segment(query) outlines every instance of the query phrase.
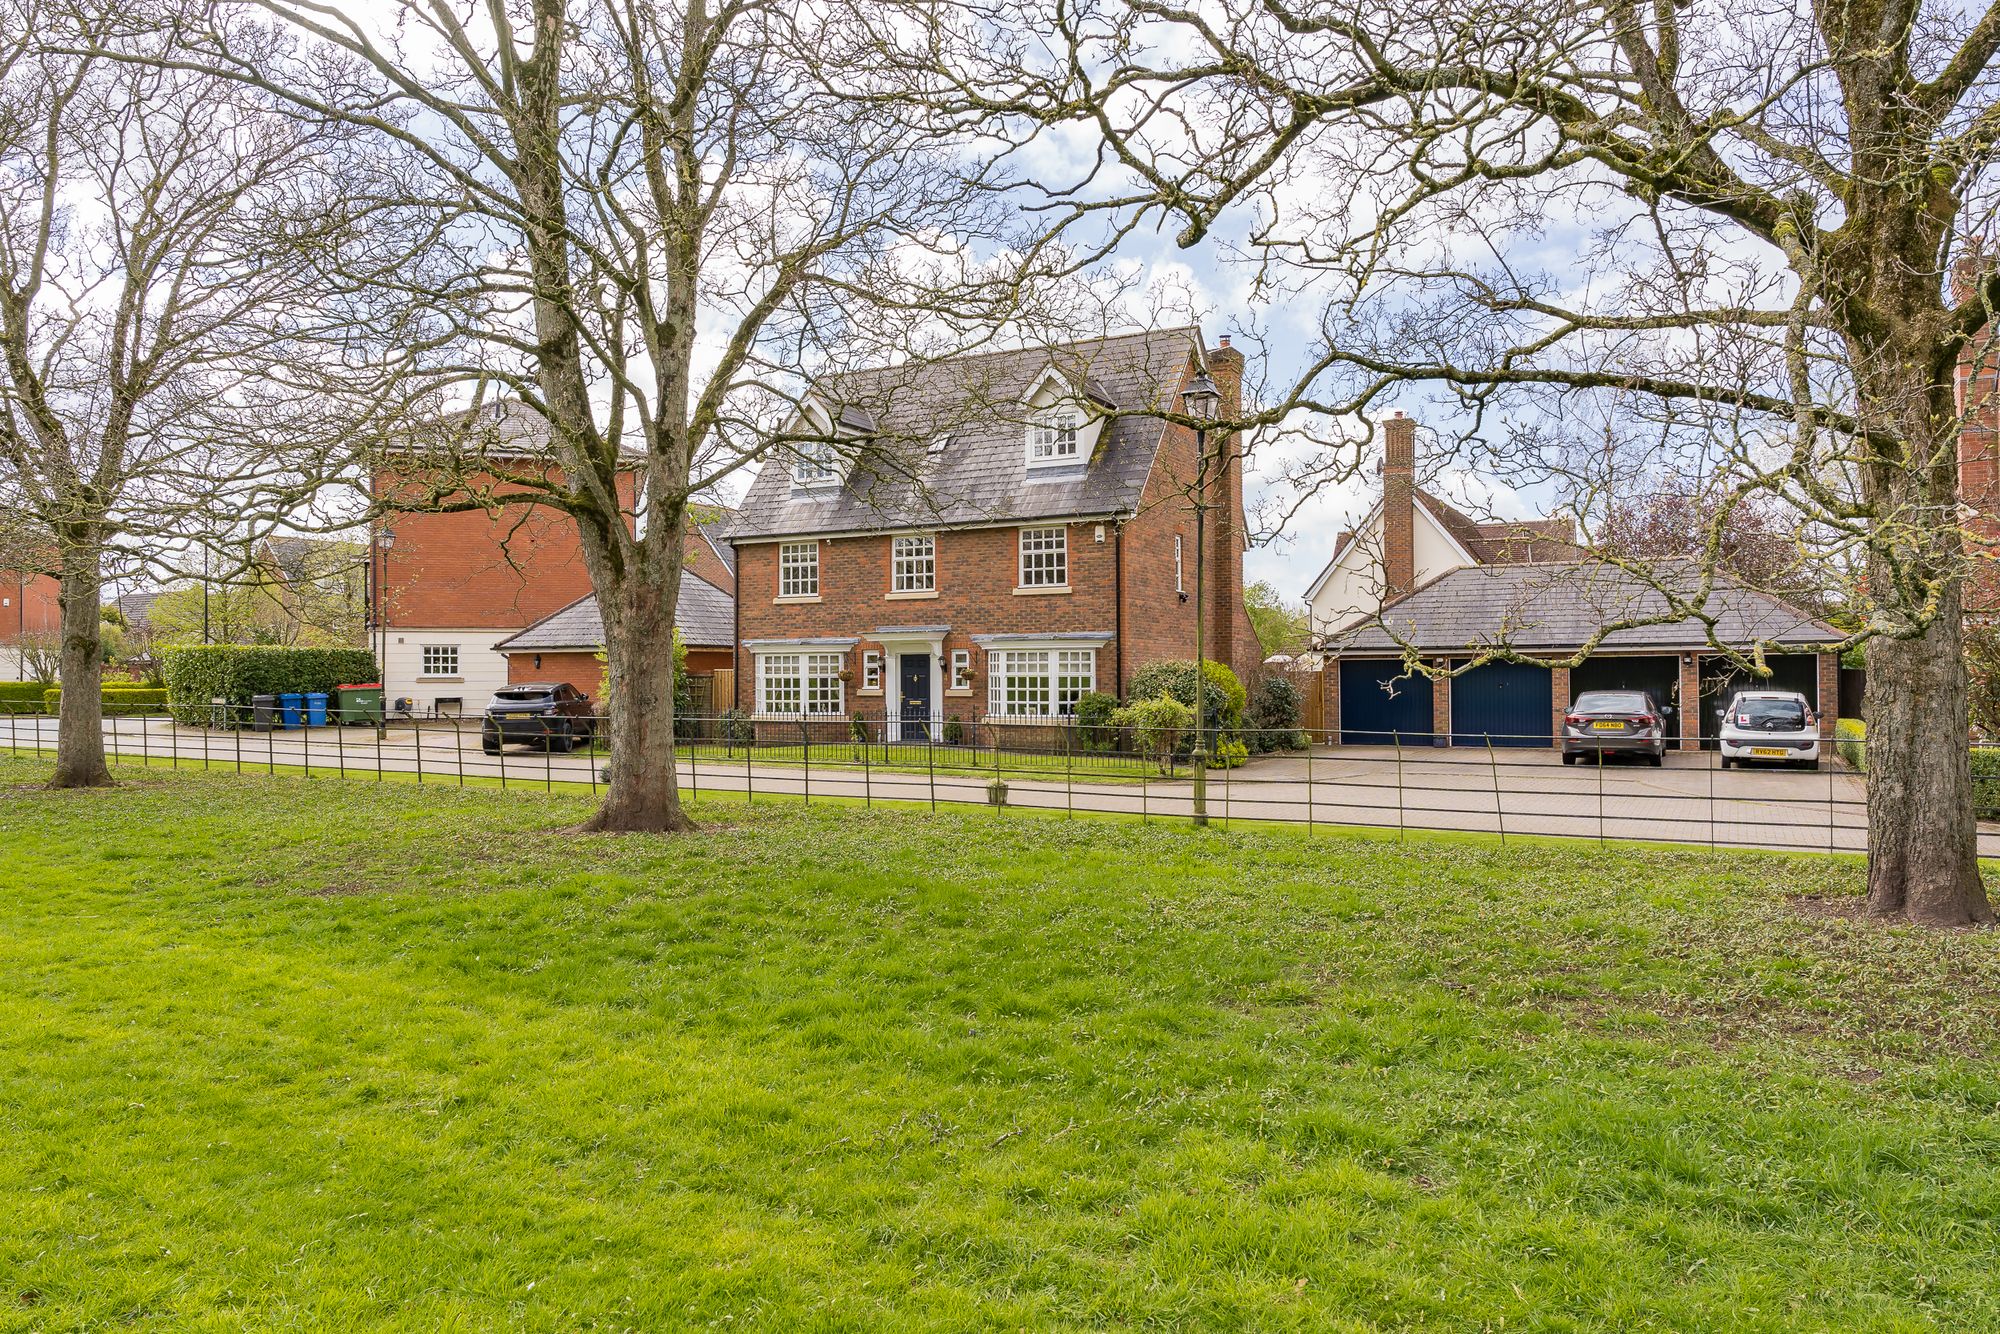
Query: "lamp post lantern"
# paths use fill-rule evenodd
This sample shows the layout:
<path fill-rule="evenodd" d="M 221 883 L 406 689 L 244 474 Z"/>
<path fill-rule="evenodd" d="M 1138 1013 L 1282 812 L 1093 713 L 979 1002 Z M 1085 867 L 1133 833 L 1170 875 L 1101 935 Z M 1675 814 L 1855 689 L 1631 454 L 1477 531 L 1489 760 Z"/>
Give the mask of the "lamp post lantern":
<path fill-rule="evenodd" d="M 1195 615 L 1195 650 L 1193 780 L 1193 821 L 1198 827 L 1208 824 L 1206 800 L 1205 696 L 1206 692 L 1204 625 L 1206 617 L 1205 581 L 1205 515 L 1208 504 L 1208 455 L 1206 441 L 1209 423 L 1213 420 L 1221 396 L 1207 369 L 1201 367 L 1179 394 L 1186 414 L 1195 422 L 1197 451 L 1194 502 L 1196 528 Z"/>

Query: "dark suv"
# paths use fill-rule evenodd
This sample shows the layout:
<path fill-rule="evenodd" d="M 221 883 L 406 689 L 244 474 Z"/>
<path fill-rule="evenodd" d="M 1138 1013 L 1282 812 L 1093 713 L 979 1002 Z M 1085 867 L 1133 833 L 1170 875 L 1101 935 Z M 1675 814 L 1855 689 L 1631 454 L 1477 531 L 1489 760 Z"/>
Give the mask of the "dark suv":
<path fill-rule="evenodd" d="M 590 742 L 595 725 L 590 698 L 567 683 L 537 683 L 508 686 L 496 692 L 486 711 L 481 728 L 482 750 L 489 755 L 497 755 L 504 744 L 528 744 L 550 751 L 571 751 Z"/>

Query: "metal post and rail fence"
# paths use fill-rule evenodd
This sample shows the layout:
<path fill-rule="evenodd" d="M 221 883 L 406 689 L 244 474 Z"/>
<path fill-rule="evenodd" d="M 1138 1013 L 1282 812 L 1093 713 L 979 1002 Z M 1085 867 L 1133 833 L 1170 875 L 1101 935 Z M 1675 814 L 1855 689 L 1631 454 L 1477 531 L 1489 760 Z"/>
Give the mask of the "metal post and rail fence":
<path fill-rule="evenodd" d="M 1390 737 L 1377 746 L 1334 746 L 1326 733 L 1238 731 L 1229 734 L 1251 754 L 1238 768 L 1209 767 L 1206 802 L 1211 823 L 1379 830 L 1400 837 L 1422 830 L 1670 843 L 1696 846 L 1856 853 L 1866 851 L 1865 740 L 1843 739 L 1823 745 L 1819 768 L 1721 768 L 1713 748 L 1671 751 L 1657 769 L 1621 759 L 1564 766 L 1543 738 L 1488 736 L 1480 744 L 1443 747 Z M 1187 736 L 1167 737 L 1055 719 L 910 720 L 841 714 L 778 718 L 706 713 L 678 720 L 681 783 L 688 797 L 987 807 L 1192 823 L 1197 807 Z M 311 726 L 220 705 L 205 726 L 179 724 L 155 712 L 106 717 L 103 732 L 113 762 L 350 780 L 593 792 L 603 786 L 617 751 L 604 717 L 568 718 L 497 736 L 482 717 L 396 718 L 381 724 Z M 0 735 L 16 755 L 55 752 L 57 720 L 39 712 L 13 711 L 0 718 Z M 2000 751 L 1975 749 L 1975 787 L 1981 820 L 2000 819 Z M 2000 857 L 2000 827 L 1981 826 L 1980 855 Z"/>

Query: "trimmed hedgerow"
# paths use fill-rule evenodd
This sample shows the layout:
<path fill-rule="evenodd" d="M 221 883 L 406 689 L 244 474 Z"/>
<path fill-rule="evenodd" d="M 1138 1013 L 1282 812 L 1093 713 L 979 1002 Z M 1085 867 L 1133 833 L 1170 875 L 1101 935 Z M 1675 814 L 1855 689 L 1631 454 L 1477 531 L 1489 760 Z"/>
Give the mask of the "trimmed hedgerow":
<path fill-rule="evenodd" d="M 169 709 L 176 721 L 194 725 L 208 721 L 211 700 L 220 697 L 236 708 L 247 708 L 256 694 L 328 692 L 338 685 L 378 682 L 382 677 L 373 655 L 365 649 L 297 647 L 262 645 L 190 645 L 166 648 L 161 652 L 161 673 L 167 692 Z"/>
<path fill-rule="evenodd" d="M 167 705 L 167 692 L 164 688 L 107 686 L 101 689 L 101 711 L 106 716 L 126 715 L 163 712 Z M 52 687 L 43 690 L 43 711 L 51 716 L 59 715 L 62 687 Z"/>
<path fill-rule="evenodd" d="M 48 687 L 42 682 L 0 682 L 0 713 L 31 713 L 42 709 L 44 695 Z"/>

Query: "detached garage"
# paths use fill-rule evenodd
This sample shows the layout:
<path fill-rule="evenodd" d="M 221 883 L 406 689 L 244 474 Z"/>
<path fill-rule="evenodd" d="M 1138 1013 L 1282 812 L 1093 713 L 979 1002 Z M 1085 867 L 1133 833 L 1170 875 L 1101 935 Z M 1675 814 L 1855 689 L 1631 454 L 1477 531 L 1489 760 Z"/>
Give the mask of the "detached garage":
<path fill-rule="evenodd" d="M 1706 625 L 1695 619 L 1629 626 L 1604 635 L 1589 658 L 1571 670 L 1492 659 L 1447 680 L 1403 675 L 1412 655 L 1439 671 L 1497 651 L 1552 659 L 1570 656 L 1608 625 L 1665 614 L 1667 603 L 1657 590 L 1623 571 L 1587 560 L 1459 566 L 1386 606 L 1374 618 L 1325 635 L 1317 647 L 1328 662 L 1324 686 L 1337 696 L 1339 737 L 1346 745 L 1429 740 L 1440 733 L 1456 746 L 1550 747 L 1556 743 L 1557 718 L 1577 695 L 1592 689 L 1642 689 L 1673 711 L 1681 749 L 1713 734 L 1725 691 L 1753 682 L 1717 656 Z M 1818 707 L 1823 734 L 1831 736 L 1838 661 L 1815 647 L 1842 638 L 1839 631 L 1770 594 L 1718 580 L 1705 606 L 1721 643 L 1744 650 L 1760 646 L 1774 674 L 1757 685 L 1798 690 Z"/>

